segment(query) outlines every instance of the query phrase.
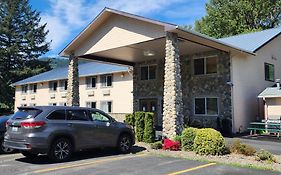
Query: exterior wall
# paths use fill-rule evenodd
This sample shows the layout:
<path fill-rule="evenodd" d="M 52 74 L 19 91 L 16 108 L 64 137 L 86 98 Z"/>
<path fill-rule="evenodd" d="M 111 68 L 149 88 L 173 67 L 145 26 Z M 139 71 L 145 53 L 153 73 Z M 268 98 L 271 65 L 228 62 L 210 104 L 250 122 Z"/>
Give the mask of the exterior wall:
<path fill-rule="evenodd" d="M 262 100 L 258 101 L 257 97 L 259 93 L 263 91 L 267 87 L 272 86 L 275 82 L 265 81 L 264 68 L 264 63 L 266 62 L 274 65 L 275 69 L 275 78 L 281 78 L 281 51 L 280 53 L 281 47 L 280 43 L 281 41 L 281 36 L 279 36 L 266 45 L 264 47 L 257 51 L 257 55 L 255 56 L 242 57 L 241 55 L 232 55 L 232 69 L 233 95 L 234 117 L 233 126 L 234 124 L 233 132 L 241 132 L 246 131 L 249 122 L 255 120 L 264 118 L 263 114 L 260 109 L 263 108 L 261 101 Z"/>
<path fill-rule="evenodd" d="M 215 128 L 220 130 L 224 130 L 224 132 L 231 132 L 232 109 L 231 98 L 231 86 L 226 82 L 230 82 L 230 59 L 229 54 L 224 52 L 218 51 L 213 51 L 187 56 L 182 59 L 182 78 L 183 100 L 183 108 L 185 119 L 187 124 L 191 126 L 200 127 L 210 127 Z M 213 74 L 201 75 L 194 75 L 193 71 L 193 62 L 194 58 L 198 58 L 210 56 L 215 56 L 213 55 L 218 55 L 217 73 Z M 213 116 L 203 115 L 195 115 L 195 108 L 194 99 L 199 97 L 214 97 L 218 98 L 218 115 Z"/>
<path fill-rule="evenodd" d="M 114 73 L 112 80 L 112 87 L 101 87 L 100 76 L 97 76 L 96 88 L 87 89 L 86 84 L 86 77 L 80 77 L 79 82 L 80 102 L 80 106 L 86 107 L 86 102 L 97 102 L 96 107 L 100 109 L 100 103 L 103 101 L 112 101 L 112 113 L 132 113 L 133 109 L 132 100 L 133 102 L 133 96 L 132 92 L 133 88 L 132 77 L 128 72 L 118 73 Z M 15 110 L 24 103 L 28 105 L 32 104 L 36 104 L 37 106 L 42 105 L 48 105 L 51 103 L 66 103 L 66 91 L 63 91 L 59 86 L 57 92 L 51 92 L 49 89 L 49 82 L 44 82 L 40 83 L 37 83 L 37 93 L 31 94 L 29 90 L 27 94 L 21 94 L 21 86 L 16 86 L 15 99 Z M 88 93 L 94 91 L 94 96 L 89 96 Z M 55 98 L 51 99 L 54 94 Z M 36 98 L 32 100 L 32 97 Z M 22 99 L 25 98 L 25 100 Z"/>
<path fill-rule="evenodd" d="M 266 98 L 266 102 L 268 109 L 268 113 L 269 119 L 272 118 L 279 118 L 280 120 L 281 114 L 281 98 Z"/>

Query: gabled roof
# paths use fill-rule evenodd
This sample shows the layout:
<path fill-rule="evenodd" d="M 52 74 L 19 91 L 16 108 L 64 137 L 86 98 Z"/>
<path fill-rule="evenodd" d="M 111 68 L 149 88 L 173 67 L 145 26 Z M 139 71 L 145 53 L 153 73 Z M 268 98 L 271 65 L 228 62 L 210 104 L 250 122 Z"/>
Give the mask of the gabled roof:
<path fill-rule="evenodd" d="M 106 64 L 94 62 L 90 62 L 88 63 L 84 63 L 79 65 L 79 77 L 93 76 L 94 75 L 107 74 L 121 72 L 125 72 L 129 70 L 129 68 L 125 66 L 119 66 L 110 64 Z M 13 82 L 12 86 L 19 85 L 35 83 L 42 82 L 67 79 L 68 73 L 68 67 L 63 67 L 61 68 L 57 68 L 28 78 L 14 83 Z"/>
<path fill-rule="evenodd" d="M 281 90 L 279 86 L 279 88 L 277 87 L 269 87 L 267 88 L 262 92 L 258 95 L 258 98 L 272 98 L 281 97 Z"/>
<path fill-rule="evenodd" d="M 237 35 L 225 38 L 218 39 L 221 41 L 237 47 L 242 48 L 249 51 L 254 52 L 255 52 L 265 45 L 273 39 L 277 37 L 281 34 L 281 27 L 277 28 L 276 28 L 260 31 L 261 32 L 256 32 L 245 34 Z"/>

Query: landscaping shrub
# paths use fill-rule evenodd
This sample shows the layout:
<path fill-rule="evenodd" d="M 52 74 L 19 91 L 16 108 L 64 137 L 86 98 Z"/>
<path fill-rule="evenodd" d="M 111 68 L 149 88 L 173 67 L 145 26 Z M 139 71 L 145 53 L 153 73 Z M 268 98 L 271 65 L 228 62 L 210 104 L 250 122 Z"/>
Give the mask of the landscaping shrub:
<path fill-rule="evenodd" d="M 134 114 L 127 114 L 125 117 L 125 122 L 124 120 L 125 123 L 134 127 L 135 125 L 135 118 Z"/>
<path fill-rule="evenodd" d="M 150 147 L 152 148 L 150 149 L 162 149 L 162 141 L 156 141 L 158 142 L 151 143 Z"/>
<path fill-rule="evenodd" d="M 154 120 L 154 113 L 148 112 L 145 113 L 144 126 L 144 130 L 143 141 L 147 143 L 153 143 L 155 141 L 155 137 Z"/>
<path fill-rule="evenodd" d="M 256 149 L 255 148 L 251 146 L 246 144 L 242 144 L 240 140 L 239 139 L 235 139 L 230 148 L 230 150 L 232 153 L 236 153 L 241 154 L 248 156 L 252 156 L 256 153 Z"/>
<path fill-rule="evenodd" d="M 200 129 L 196 132 L 196 136 L 194 140 L 193 148 L 194 150 L 197 154 L 206 155 L 221 155 L 224 153 L 225 149 L 225 141 L 221 133 L 211 128 L 206 128 L 204 129 Z"/>
<path fill-rule="evenodd" d="M 181 135 L 176 135 L 173 140 L 173 141 L 181 143 Z"/>
<path fill-rule="evenodd" d="M 188 150 L 192 151 L 193 149 L 194 140 L 196 136 L 196 134 L 198 130 L 197 128 L 196 128 L 189 127 L 184 129 L 181 135 L 181 146 L 183 150 Z"/>
<path fill-rule="evenodd" d="M 145 112 L 135 112 L 135 121 L 136 133 L 136 137 L 137 141 L 141 142 L 142 141 L 143 141 L 144 130 L 144 126 Z"/>
<path fill-rule="evenodd" d="M 268 151 L 264 150 L 260 150 L 256 155 L 256 160 L 261 161 L 276 162 L 276 160 L 273 154 Z"/>

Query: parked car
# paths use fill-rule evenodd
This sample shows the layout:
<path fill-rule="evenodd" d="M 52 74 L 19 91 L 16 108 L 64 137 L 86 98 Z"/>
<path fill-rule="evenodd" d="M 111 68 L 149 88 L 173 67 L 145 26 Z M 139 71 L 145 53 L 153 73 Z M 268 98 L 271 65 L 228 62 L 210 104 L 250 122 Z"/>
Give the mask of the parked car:
<path fill-rule="evenodd" d="M 27 157 L 34 157 L 40 154 L 46 154 L 54 161 L 59 162 L 68 160 L 74 152 L 86 149 L 105 147 L 116 147 L 122 153 L 129 153 L 132 146 L 135 142 L 133 129 L 129 126 L 123 123 L 118 122 L 102 111 L 97 109 L 77 107 L 55 106 L 39 106 L 37 107 L 19 107 L 18 110 L 7 123 L 7 130 L 4 141 L 4 146 L 14 149 L 20 150 L 23 155 Z"/>
<path fill-rule="evenodd" d="M 6 123 L 10 118 L 13 115 L 2 115 L 4 116 L 0 116 L 0 153 L 12 153 L 14 150 L 10 148 L 5 147 L 4 144 L 4 135 L 6 131 Z"/>

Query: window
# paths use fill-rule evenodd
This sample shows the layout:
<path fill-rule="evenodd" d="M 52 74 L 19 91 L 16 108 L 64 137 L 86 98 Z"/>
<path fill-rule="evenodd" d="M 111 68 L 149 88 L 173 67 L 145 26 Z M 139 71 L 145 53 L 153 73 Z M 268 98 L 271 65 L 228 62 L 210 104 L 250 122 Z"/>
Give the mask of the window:
<path fill-rule="evenodd" d="M 59 102 L 59 106 L 66 106 L 66 103 L 65 102 L 61 102 L 60 104 Z"/>
<path fill-rule="evenodd" d="M 47 117 L 47 119 L 52 120 L 65 120 L 65 110 L 57 110 L 53 112 Z"/>
<path fill-rule="evenodd" d="M 60 83 L 60 90 L 62 91 L 66 91 L 67 90 L 68 82 L 67 80 L 61 80 Z"/>
<path fill-rule="evenodd" d="M 142 66 L 141 69 L 141 80 L 151 80 L 156 79 L 156 65 L 150 65 L 148 66 Z"/>
<path fill-rule="evenodd" d="M 49 106 L 57 106 L 57 104 L 55 103 L 49 103 Z"/>
<path fill-rule="evenodd" d="M 88 115 L 86 110 L 67 110 L 67 120 L 74 120 L 87 121 L 89 120 Z"/>
<path fill-rule="evenodd" d="M 195 103 L 194 101 L 195 109 L 195 114 L 198 115 L 218 115 L 218 98 L 195 98 Z"/>
<path fill-rule="evenodd" d="M 112 75 L 102 75 L 101 78 L 101 86 L 104 87 L 108 87 L 112 86 Z"/>
<path fill-rule="evenodd" d="M 104 101 L 102 102 L 101 103 L 101 107 L 100 105 L 101 110 L 108 113 L 112 112 L 112 102 L 110 101 Z"/>
<path fill-rule="evenodd" d="M 209 56 L 211 57 L 202 58 L 198 58 L 194 59 L 194 75 L 199 75 L 210 74 L 217 73 L 217 67 L 218 57 L 216 56 Z"/>
<path fill-rule="evenodd" d="M 110 120 L 108 117 L 96 111 L 90 111 L 90 116 L 94 122 L 95 121 L 107 122 L 111 121 Z"/>
<path fill-rule="evenodd" d="M 28 105 L 26 104 L 21 104 L 20 106 L 22 107 L 26 107 Z"/>
<path fill-rule="evenodd" d="M 28 85 L 23 85 L 22 84 L 21 89 L 22 94 L 26 94 L 28 90 Z"/>
<path fill-rule="evenodd" d="M 36 103 L 30 103 L 29 106 L 36 106 Z"/>
<path fill-rule="evenodd" d="M 87 88 L 96 88 L 96 82 L 97 78 L 95 77 L 88 77 L 87 76 L 86 81 Z"/>
<path fill-rule="evenodd" d="M 86 107 L 91 108 L 96 108 L 96 102 L 86 102 Z"/>
<path fill-rule="evenodd" d="M 275 77 L 274 72 L 274 65 L 272 64 L 266 63 L 264 64 L 265 74 L 265 80 L 268 81 L 274 81 Z"/>
<path fill-rule="evenodd" d="M 32 93 L 36 93 L 37 91 L 37 84 L 31 84 L 30 87 L 30 92 Z"/>
<path fill-rule="evenodd" d="M 23 108 L 23 109 L 20 108 L 12 117 L 12 119 L 27 119 L 34 118 L 43 111 L 40 110 L 38 109 L 31 109 L 33 108 L 27 109 Z"/>
<path fill-rule="evenodd" d="M 57 81 L 51 81 L 53 82 L 49 82 L 49 87 L 50 91 L 57 91 L 58 84 Z"/>

